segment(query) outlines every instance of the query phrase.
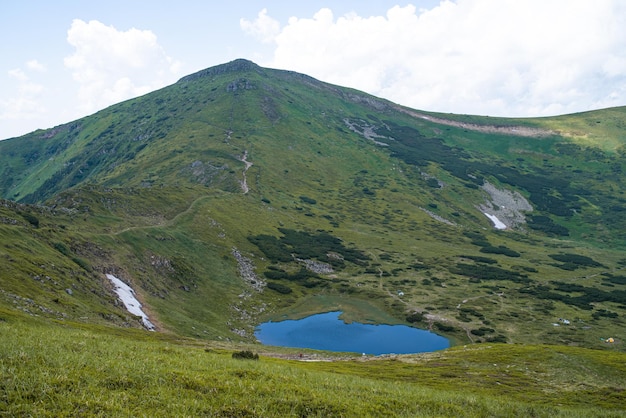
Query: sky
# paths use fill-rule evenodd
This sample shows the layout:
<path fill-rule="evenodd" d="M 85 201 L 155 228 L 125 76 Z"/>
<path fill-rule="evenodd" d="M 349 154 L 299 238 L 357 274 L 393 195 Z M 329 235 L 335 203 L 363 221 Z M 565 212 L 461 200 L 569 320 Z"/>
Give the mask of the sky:
<path fill-rule="evenodd" d="M 410 2 L 381 0 L 301 1 L 284 0 L 178 1 L 153 0 L 0 0 L 0 140 L 72 121 L 111 105 L 162 88 L 193 72 L 244 57 L 262 66 L 297 71 L 331 83 L 354 88 L 417 109 L 450 113 L 519 117 L 549 116 L 626 105 L 626 0 L 414 0 Z"/>

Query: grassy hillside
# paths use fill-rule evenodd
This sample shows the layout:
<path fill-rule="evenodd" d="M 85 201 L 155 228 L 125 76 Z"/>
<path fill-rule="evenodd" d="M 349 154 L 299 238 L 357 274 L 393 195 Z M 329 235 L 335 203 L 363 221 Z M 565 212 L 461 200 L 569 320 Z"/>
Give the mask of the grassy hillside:
<path fill-rule="evenodd" d="M 626 302 L 624 190 L 622 108 L 553 118 L 512 119 L 428 113 L 404 108 L 351 89 L 329 85 L 297 73 L 265 69 L 242 59 L 196 73 L 167 88 L 112 107 L 72 123 L 0 143 L 1 194 L 20 203 L 5 200 L 0 231 L 4 244 L 1 254 L 8 261 L 0 272 L 6 306 L 34 304 L 46 316 L 138 326 L 117 302 L 103 273 L 111 273 L 132 285 L 159 328 L 197 337 L 251 340 L 255 324 L 274 315 L 293 317 L 340 308 L 353 318 L 375 322 L 407 323 L 441 332 L 460 344 L 484 341 L 567 344 L 604 349 L 603 338 L 621 338 Z M 506 222 L 507 230 L 496 230 L 484 212 Z"/>
<path fill-rule="evenodd" d="M 54 323 L 37 321 L 1 312 L 0 332 L 11 337 L 0 340 L 2 386 L 0 408 L 7 416 L 38 416 L 45 417 L 86 416 L 338 416 L 352 417 L 375 416 L 455 416 L 616 417 L 624 415 L 624 353 L 563 347 L 489 344 L 461 347 L 434 354 L 401 356 L 385 359 L 345 358 L 331 362 L 286 360 L 300 357 L 283 349 L 281 354 L 261 352 L 259 360 L 237 360 L 231 355 L 250 348 L 178 338 L 170 335 L 80 325 L 66 322 Z M 310 360 L 330 359 L 305 351 L 303 358 Z"/>

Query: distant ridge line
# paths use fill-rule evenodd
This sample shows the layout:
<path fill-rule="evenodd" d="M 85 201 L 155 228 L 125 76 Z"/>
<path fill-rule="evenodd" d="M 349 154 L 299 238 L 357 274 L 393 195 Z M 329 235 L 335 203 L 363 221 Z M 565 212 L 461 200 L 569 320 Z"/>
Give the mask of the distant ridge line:
<path fill-rule="evenodd" d="M 222 74 L 237 72 L 241 72 L 254 71 L 260 74 L 265 74 L 264 69 L 253 62 L 245 59 L 236 59 L 236 60 L 205 69 L 183 77 L 177 82 L 187 82 L 196 80 L 202 78 L 214 76 Z"/>
<path fill-rule="evenodd" d="M 479 132 L 512 135 L 527 137 L 545 137 L 556 134 L 555 132 L 539 128 L 535 128 L 526 126 L 502 125 L 484 125 L 472 123 L 457 121 L 429 115 L 428 115 L 402 107 L 396 105 L 395 109 L 411 116 L 429 121 L 435 123 L 448 126 L 452 126 Z"/>

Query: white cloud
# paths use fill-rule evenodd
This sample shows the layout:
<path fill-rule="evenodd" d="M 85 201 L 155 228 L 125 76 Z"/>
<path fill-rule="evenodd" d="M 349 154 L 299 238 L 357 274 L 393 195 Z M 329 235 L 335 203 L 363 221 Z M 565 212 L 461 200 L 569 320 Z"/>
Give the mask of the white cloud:
<path fill-rule="evenodd" d="M 65 58 L 65 66 L 72 71 L 72 76 L 80 85 L 78 96 L 81 103 L 81 111 L 88 112 L 154 90 L 175 81 L 181 64 L 169 57 L 158 43 L 156 35 L 148 30 L 140 30 L 133 28 L 122 32 L 111 26 L 107 26 L 96 20 L 85 22 L 76 18 L 68 31 L 67 42 L 75 48 L 74 54 Z"/>
<path fill-rule="evenodd" d="M 0 120 L 8 121 L 31 120 L 38 118 L 41 114 L 46 112 L 46 108 L 41 102 L 41 95 L 45 90 L 44 86 L 36 82 L 32 81 L 30 76 L 21 68 L 15 68 L 7 72 L 8 77 L 16 81 L 12 83 L 12 91 L 6 96 L 0 99 Z M 33 68 L 31 64 L 37 61 L 33 60 L 26 63 L 26 68 L 41 71 L 41 68 Z"/>
<path fill-rule="evenodd" d="M 8 75 L 13 78 L 14 78 L 20 82 L 25 82 L 29 79 L 22 69 L 18 68 L 16 68 L 8 71 Z"/>
<path fill-rule="evenodd" d="M 566 113 L 594 108 L 626 104 L 626 2 L 619 0 L 550 0 L 458 0 L 454 2 L 445 0 L 431 10 L 418 10 L 412 5 L 392 7 L 384 16 L 361 17 L 354 13 L 336 18 L 330 9 L 321 9 L 311 18 L 292 17 L 283 28 L 263 31 L 261 22 L 274 22 L 263 9 L 255 22 L 242 22 L 241 27 L 249 33 L 262 33 L 261 40 L 275 42 L 273 58 L 264 65 L 304 72 L 325 81 L 357 88 L 412 107 L 449 112 L 515 116 L 541 115 Z"/>
<path fill-rule="evenodd" d="M 34 60 L 31 60 L 26 63 L 26 67 L 30 70 L 36 71 L 39 72 L 44 72 L 46 71 L 46 67 L 37 60 L 33 59 Z"/>
<path fill-rule="evenodd" d="M 244 18 L 240 19 L 240 26 L 243 31 L 253 36 L 263 42 L 272 42 L 274 38 L 280 31 L 280 23 L 267 15 L 267 9 L 263 8 L 258 14 L 257 18 L 252 22 Z"/>

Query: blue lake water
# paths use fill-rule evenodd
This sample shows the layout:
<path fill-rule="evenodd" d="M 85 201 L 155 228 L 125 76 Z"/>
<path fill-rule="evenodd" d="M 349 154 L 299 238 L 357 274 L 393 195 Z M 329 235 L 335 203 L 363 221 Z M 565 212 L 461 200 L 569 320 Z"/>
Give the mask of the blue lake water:
<path fill-rule="evenodd" d="M 403 325 L 376 325 L 357 323 L 344 323 L 339 317 L 342 312 L 330 312 L 311 316 L 298 320 L 288 320 L 277 322 L 266 322 L 257 327 L 255 335 L 260 342 L 266 345 L 316 349 L 331 351 L 363 353 L 373 355 L 388 354 L 392 353 L 401 354 L 428 352 L 444 349 L 450 346 L 448 339 L 426 330 L 418 329 Z"/>

